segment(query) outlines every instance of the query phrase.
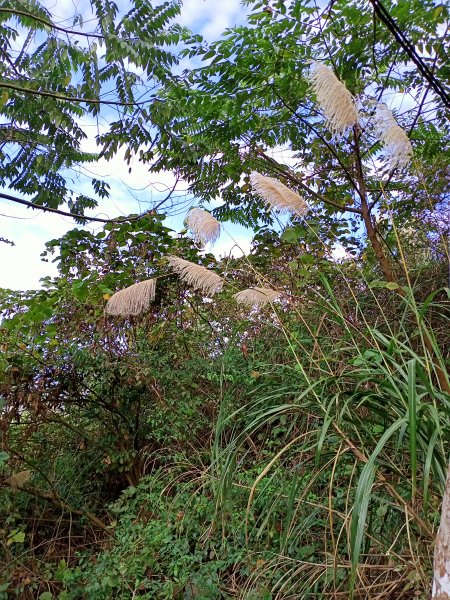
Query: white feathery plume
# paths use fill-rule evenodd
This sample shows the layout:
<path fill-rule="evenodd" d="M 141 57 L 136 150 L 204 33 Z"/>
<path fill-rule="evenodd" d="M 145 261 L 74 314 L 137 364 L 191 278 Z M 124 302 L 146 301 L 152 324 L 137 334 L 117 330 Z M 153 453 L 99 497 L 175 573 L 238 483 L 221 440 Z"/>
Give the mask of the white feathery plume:
<path fill-rule="evenodd" d="M 209 213 L 199 208 L 192 208 L 189 212 L 186 218 L 186 222 L 187 226 L 194 235 L 194 239 L 204 246 L 210 241 L 212 245 L 219 238 L 221 226 L 215 217 Z"/>
<path fill-rule="evenodd" d="M 254 306 L 262 306 L 268 303 L 271 303 L 275 300 L 280 296 L 280 292 L 278 292 L 269 288 L 256 287 L 252 288 L 246 289 L 235 294 L 234 295 L 235 300 L 240 304 L 244 304 Z"/>
<path fill-rule="evenodd" d="M 172 269 L 187 283 L 197 289 L 201 290 L 206 294 L 211 296 L 222 289 L 223 283 L 223 279 L 218 275 L 202 266 L 174 256 L 168 256 L 168 261 Z"/>
<path fill-rule="evenodd" d="M 344 85 L 335 75 L 331 69 L 322 63 L 313 60 L 310 68 L 309 79 L 316 96 L 319 105 L 325 116 L 329 128 L 332 134 L 341 134 L 347 129 L 357 123 L 358 119 L 358 113 L 354 98 Z"/>
<path fill-rule="evenodd" d="M 288 211 L 296 214 L 303 217 L 308 211 L 308 206 L 304 199 L 300 197 L 297 193 L 286 186 L 276 179 L 266 176 L 264 176 L 254 170 L 250 175 L 250 181 L 253 189 L 265 202 L 271 209 L 276 209 L 280 211 Z"/>
<path fill-rule="evenodd" d="M 124 317 L 129 316 L 134 316 L 140 314 L 148 309 L 150 302 L 154 300 L 156 289 L 156 282 L 153 278 L 132 285 L 116 293 L 109 299 L 105 308 L 106 313 L 113 315 L 119 315 Z"/>
<path fill-rule="evenodd" d="M 397 167 L 404 167 L 409 163 L 412 157 L 413 151 L 411 143 L 405 131 L 399 126 L 390 110 L 385 104 L 379 103 L 376 109 L 373 120 L 376 134 L 380 136 L 381 141 L 385 147 L 387 155 L 389 159 L 389 165 L 390 169 Z"/>
<path fill-rule="evenodd" d="M 14 491 L 16 491 L 24 486 L 30 479 L 32 475 L 32 470 L 26 470 L 12 475 L 7 481 L 7 482 Z"/>

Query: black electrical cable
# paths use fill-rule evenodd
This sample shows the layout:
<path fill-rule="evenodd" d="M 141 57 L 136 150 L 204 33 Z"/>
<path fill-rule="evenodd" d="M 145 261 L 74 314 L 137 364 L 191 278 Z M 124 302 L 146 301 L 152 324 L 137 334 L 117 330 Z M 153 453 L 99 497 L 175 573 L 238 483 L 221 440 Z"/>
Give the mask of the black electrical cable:
<path fill-rule="evenodd" d="M 418 55 L 414 46 L 406 36 L 383 5 L 380 0 L 369 0 L 374 8 L 375 13 L 378 17 L 385 25 L 392 34 L 396 40 L 417 67 L 419 71 L 427 81 L 433 90 L 442 100 L 447 108 L 450 108 L 450 95 L 436 78 L 433 73 Z"/>

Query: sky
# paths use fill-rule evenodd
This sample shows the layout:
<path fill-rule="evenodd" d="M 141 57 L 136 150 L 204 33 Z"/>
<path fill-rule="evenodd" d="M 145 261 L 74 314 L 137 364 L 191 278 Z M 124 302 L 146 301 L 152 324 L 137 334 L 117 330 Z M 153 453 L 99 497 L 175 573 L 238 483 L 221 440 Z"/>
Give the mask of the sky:
<path fill-rule="evenodd" d="M 55 276 L 57 272 L 56 265 L 50 262 L 43 262 L 40 257 L 47 241 L 60 237 L 67 231 L 79 226 L 72 219 L 31 209 L 0 199 L 0 236 L 14 242 L 14 247 L 0 242 L 0 287 L 12 289 L 36 289 L 40 287 L 40 278 L 47 276 Z M 131 175 L 121 152 L 109 162 L 102 160 L 94 164 L 89 164 L 89 173 L 95 177 L 105 177 L 112 188 L 111 198 L 101 202 L 96 209 L 87 210 L 86 214 L 108 218 L 140 212 L 166 193 L 173 180 L 171 173 L 149 174 L 146 167 L 133 160 Z M 225 29 L 244 22 L 246 12 L 238 0 L 185 0 L 178 22 L 211 41 L 218 38 Z M 218 256 L 230 254 L 239 255 L 240 251 L 235 244 L 245 252 L 249 251 L 252 232 L 242 227 L 224 223 L 222 236 L 210 250 Z M 89 0 L 44 0 L 43 3 L 55 17 L 55 21 L 70 27 L 75 10 L 89 16 Z M 83 149 L 89 151 L 98 151 L 94 138 L 98 125 L 85 118 L 81 123 L 88 136 Z M 165 224 L 177 231 L 183 228 L 184 214 L 166 219 Z M 86 186 L 86 192 L 90 194 L 86 178 L 81 177 L 75 182 L 81 192 Z M 101 224 L 93 223 L 85 227 L 93 231 L 101 228 Z M 126 7 L 126 0 L 117 3 Z M 84 30 L 89 31 L 87 25 Z"/>

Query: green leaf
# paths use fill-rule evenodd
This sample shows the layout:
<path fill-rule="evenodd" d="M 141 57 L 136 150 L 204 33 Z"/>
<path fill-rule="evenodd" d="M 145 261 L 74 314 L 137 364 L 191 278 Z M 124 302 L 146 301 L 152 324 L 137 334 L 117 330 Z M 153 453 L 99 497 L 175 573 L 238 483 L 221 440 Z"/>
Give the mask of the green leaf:
<path fill-rule="evenodd" d="M 295 225 L 286 228 L 281 235 L 282 240 L 287 243 L 298 243 L 304 237 L 305 233 L 305 227 L 301 225 Z"/>
<path fill-rule="evenodd" d="M 371 496 L 372 488 L 376 471 L 375 461 L 387 442 L 397 430 L 398 431 L 407 421 L 405 417 L 394 422 L 385 432 L 377 444 L 375 448 L 361 472 L 354 500 L 350 529 L 350 539 L 351 561 L 352 566 L 350 588 L 352 598 L 355 581 L 357 568 L 359 561 L 367 514 Z"/>
<path fill-rule="evenodd" d="M 73 282 L 72 289 L 75 298 L 83 303 L 86 299 L 88 295 L 89 291 L 89 282 L 82 280 L 74 283 Z"/>
<path fill-rule="evenodd" d="M 303 254 L 305 255 L 301 255 L 298 260 L 303 264 L 306 265 L 311 265 L 315 263 L 316 262 L 316 258 L 313 255 L 309 254 Z"/>
<path fill-rule="evenodd" d="M 408 418 L 409 440 L 409 445 L 411 465 L 412 481 L 412 498 L 415 499 L 417 480 L 417 401 L 418 403 L 416 387 L 416 368 L 417 360 L 414 358 L 408 361 Z"/>
<path fill-rule="evenodd" d="M 25 532 L 18 530 L 14 530 L 9 536 L 7 540 L 7 544 L 8 546 L 14 543 L 23 543 L 25 539 Z"/>

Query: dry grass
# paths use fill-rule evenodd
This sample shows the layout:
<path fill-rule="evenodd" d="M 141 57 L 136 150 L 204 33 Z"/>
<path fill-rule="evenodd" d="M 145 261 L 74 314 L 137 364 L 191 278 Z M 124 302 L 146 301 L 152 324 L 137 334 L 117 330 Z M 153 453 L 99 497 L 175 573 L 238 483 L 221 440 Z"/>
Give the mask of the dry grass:
<path fill-rule="evenodd" d="M 275 210 L 294 213 L 299 216 L 305 216 L 308 211 L 308 206 L 304 199 L 299 196 L 296 192 L 286 186 L 276 179 L 270 177 L 264 176 L 259 173 L 254 171 L 250 176 L 251 184 L 254 190 L 264 201 L 270 209 Z"/>
<path fill-rule="evenodd" d="M 383 104 L 378 104 L 374 117 L 375 130 L 380 137 L 389 159 L 389 167 L 392 169 L 396 167 L 404 167 L 409 163 L 412 157 L 413 151 L 410 141 L 405 131 L 399 126 L 391 112 L 387 106 Z"/>
<path fill-rule="evenodd" d="M 268 303 L 271 303 L 275 300 L 280 296 L 280 292 L 269 288 L 256 287 L 247 289 L 234 294 L 235 301 L 240 304 L 244 304 L 254 306 L 263 306 Z"/>
<path fill-rule="evenodd" d="M 199 208 L 192 208 L 189 212 L 186 218 L 186 224 L 187 226 L 193 234 L 196 241 L 202 245 L 209 243 L 213 244 L 219 238 L 221 230 L 221 225 L 213 215 Z"/>

